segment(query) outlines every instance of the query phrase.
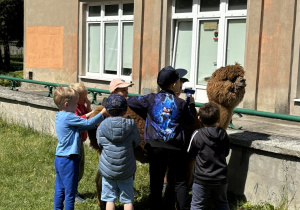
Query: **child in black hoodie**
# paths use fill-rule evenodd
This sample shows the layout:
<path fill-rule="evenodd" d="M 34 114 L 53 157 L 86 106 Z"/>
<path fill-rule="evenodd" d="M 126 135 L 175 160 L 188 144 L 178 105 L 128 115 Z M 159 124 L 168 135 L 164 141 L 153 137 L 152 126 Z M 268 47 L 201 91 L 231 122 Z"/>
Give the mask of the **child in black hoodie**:
<path fill-rule="evenodd" d="M 193 134 L 188 148 L 188 152 L 191 156 L 196 157 L 194 176 L 194 181 L 192 189 L 192 195 L 191 210 L 204 209 L 206 204 L 208 194 L 211 193 L 211 197 L 213 198 L 217 209 L 229 209 L 227 198 L 227 165 L 226 158 L 229 153 L 229 138 L 225 130 L 218 126 L 220 119 L 220 112 L 218 106 L 213 103 L 207 103 L 200 106 L 199 119 L 205 127 L 196 130 Z"/>

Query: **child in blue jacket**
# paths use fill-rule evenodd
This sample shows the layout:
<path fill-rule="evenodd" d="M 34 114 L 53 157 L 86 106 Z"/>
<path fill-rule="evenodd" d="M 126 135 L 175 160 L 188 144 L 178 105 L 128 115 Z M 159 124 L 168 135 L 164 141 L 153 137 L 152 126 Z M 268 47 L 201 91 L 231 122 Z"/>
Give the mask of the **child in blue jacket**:
<path fill-rule="evenodd" d="M 181 92 L 180 87 L 181 86 L 180 79 L 188 72 L 183 69 L 175 69 L 169 66 L 162 69 L 159 73 L 157 79 L 157 83 L 162 90 L 158 94 L 153 93 L 139 97 L 130 97 L 127 101 L 130 108 L 146 120 L 144 137 L 146 142 L 144 147 L 147 151 L 149 161 L 150 183 L 150 210 L 165 209 L 173 209 L 175 196 L 171 192 L 166 199 L 166 205 L 163 207 L 162 198 L 162 192 L 165 173 L 168 167 L 168 175 L 167 179 L 170 189 L 175 189 L 176 197 L 178 204 L 178 209 L 189 209 L 187 178 L 187 167 L 186 160 L 187 154 L 184 148 L 184 134 L 182 124 L 192 124 L 195 116 L 189 111 L 188 104 L 183 99 L 176 97 L 176 92 Z"/>
<path fill-rule="evenodd" d="M 55 122 L 55 130 L 57 135 L 58 143 L 56 148 L 55 163 L 56 178 L 55 185 L 54 205 L 54 209 L 63 209 L 65 204 L 65 209 L 67 210 L 74 209 L 75 196 L 77 192 L 78 181 L 80 149 L 81 143 L 80 131 L 91 129 L 96 127 L 96 125 L 102 121 L 108 114 L 105 108 L 96 116 L 89 120 L 81 118 L 75 114 L 77 103 L 79 96 L 75 90 L 69 87 L 58 87 L 55 92 L 53 99 L 59 110 L 56 115 Z"/>
<path fill-rule="evenodd" d="M 96 137 L 97 137 L 97 141 L 102 150 L 99 163 L 99 170 L 102 176 L 102 187 L 101 200 L 106 202 L 106 210 L 111 210 L 115 209 L 115 202 L 119 196 L 119 202 L 124 203 L 124 209 L 129 210 L 133 210 L 134 193 L 133 182 L 133 177 L 136 170 L 136 161 L 134 155 L 134 148 L 140 145 L 141 139 L 138 128 L 133 119 L 123 117 L 127 109 L 127 103 L 125 98 L 118 94 L 111 94 L 108 98 L 105 106 L 110 116 L 103 121 L 98 127 Z"/>

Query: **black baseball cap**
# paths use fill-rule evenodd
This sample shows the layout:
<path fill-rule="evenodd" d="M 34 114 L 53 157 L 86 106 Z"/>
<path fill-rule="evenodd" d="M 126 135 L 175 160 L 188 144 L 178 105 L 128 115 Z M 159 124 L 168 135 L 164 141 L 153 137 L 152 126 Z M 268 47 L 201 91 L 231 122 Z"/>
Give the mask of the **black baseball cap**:
<path fill-rule="evenodd" d="M 166 86 L 176 82 L 177 80 L 181 78 L 187 74 L 187 70 L 183 69 L 175 69 L 171 66 L 167 66 L 162 69 L 161 70 L 158 74 L 157 80 L 157 84 L 160 86 Z"/>

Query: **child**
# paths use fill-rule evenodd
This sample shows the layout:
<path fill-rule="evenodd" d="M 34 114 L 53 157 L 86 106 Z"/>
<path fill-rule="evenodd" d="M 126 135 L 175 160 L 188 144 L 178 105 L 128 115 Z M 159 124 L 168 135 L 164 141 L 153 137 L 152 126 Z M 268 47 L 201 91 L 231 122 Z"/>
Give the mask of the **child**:
<path fill-rule="evenodd" d="M 127 100 L 128 94 L 128 87 L 132 87 L 134 85 L 133 83 L 129 83 L 125 82 L 126 81 L 120 78 L 116 78 L 111 81 L 109 86 L 109 90 L 111 94 L 118 94 L 124 96 Z"/>
<path fill-rule="evenodd" d="M 191 156 L 196 157 L 194 176 L 194 181 L 192 189 L 192 197 L 191 210 L 204 209 L 206 202 L 208 193 L 212 193 L 212 198 L 214 198 L 217 209 L 229 209 L 227 198 L 227 167 L 226 158 L 229 153 L 229 139 L 225 130 L 218 126 L 218 122 L 220 121 L 220 112 L 218 106 L 213 103 L 205 103 L 200 108 L 199 119 L 205 127 L 199 129 L 194 132 L 191 138 L 190 144 L 188 148 L 188 152 Z"/>
<path fill-rule="evenodd" d="M 77 91 L 79 95 L 79 98 L 77 102 L 77 107 L 75 113 L 78 116 L 82 118 L 87 119 L 92 112 L 91 106 L 91 102 L 89 101 L 87 97 L 88 91 L 84 84 L 82 83 L 74 83 L 76 84 L 71 84 L 70 87 Z M 84 146 L 83 142 L 86 141 L 87 137 L 87 132 L 82 130 L 80 134 L 82 139 L 81 143 L 80 152 L 79 167 L 79 171 L 78 184 L 82 178 L 84 173 L 85 157 L 84 150 Z M 85 200 L 84 196 L 77 192 L 75 199 L 75 201 L 82 202 Z"/>
<path fill-rule="evenodd" d="M 175 70 L 171 65 L 162 69 L 159 73 L 157 79 L 157 83 L 162 90 L 156 94 L 152 93 L 141 97 L 130 97 L 127 101 L 131 109 L 141 116 L 146 118 L 145 131 L 144 137 L 146 141 L 145 148 L 147 151 L 149 161 L 150 183 L 150 209 L 156 210 L 159 209 L 170 209 L 174 208 L 175 198 L 173 195 L 166 198 L 166 208 L 162 204 L 162 192 L 165 173 L 168 167 L 168 184 L 171 189 L 175 189 L 179 209 L 189 209 L 188 196 L 188 189 L 186 177 L 187 166 L 186 164 L 186 152 L 183 148 L 184 144 L 184 134 L 181 124 L 189 124 L 193 123 L 194 117 L 189 111 L 187 103 L 183 99 L 176 97 L 175 93 L 180 91 L 180 80 L 188 71 Z"/>
<path fill-rule="evenodd" d="M 89 120 L 78 117 L 74 114 L 76 110 L 79 96 L 75 90 L 69 87 L 57 87 L 53 99 L 59 110 L 56 115 L 55 122 L 55 128 L 58 140 L 58 143 L 56 148 L 55 165 L 56 176 L 54 202 L 54 209 L 63 209 L 64 203 L 65 201 L 65 209 L 74 209 L 75 195 L 77 193 L 78 179 L 78 173 L 81 139 L 79 135 L 81 130 L 87 130 L 95 127 L 99 123 L 100 123 L 107 114 L 106 109 L 104 109 L 97 115 L 93 118 Z"/>
<path fill-rule="evenodd" d="M 133 176 L 136 170 L 136 161 L 134 155 L 134 148 L 140 144 L 141 138 L 136 124 L 133 119 L 121 117 L 125 114 L 127 107 L 127 103 L 125 98 L 118 94 L 111 94 L 107 100 L 106 106 L 107 111 L 111 117 L 104 120 L 99 126 L 97 130 L 97 140 L 99 145 L 102 149 L 99 165 L 99 170 L 102 175 L 102 189 L 101 200 L 106 202 L 106 210 L 115 209 L 115 202 L 119 193 L 119 201 L 124 203 L 124 209 L 129 210 L 133 210 L 134 193 L 133 188 Z"/>

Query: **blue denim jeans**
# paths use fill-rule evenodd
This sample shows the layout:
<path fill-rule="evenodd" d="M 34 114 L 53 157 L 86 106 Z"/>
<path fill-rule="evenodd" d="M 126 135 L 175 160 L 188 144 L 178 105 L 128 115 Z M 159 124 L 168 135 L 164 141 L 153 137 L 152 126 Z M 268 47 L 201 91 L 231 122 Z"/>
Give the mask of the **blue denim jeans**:
<path fill-rule="evenodd" d="M 214 201 L 214 203 L 216 207 L 216 209 L 221 210 L 229 210 L 229 208 L 227 198 L 227 184 L 221 185 L 203 185 L 195 183 L 193 183 L 192 191 L 192 195 L 191 210 L 196 210 L 205 209 L 206 204 L 209 193 L 210 194 Z"/>
<path fill-rule="evenodd" d="M 62 210 L 64 207 L 64 201 L 65 203 L 65 210 L 74 210 L 75 196 L 77 192 L 78 182 L 78 173 L 79 171 L 78 166 L 79 168 L 78 156 L 62 157 L 55 156 L 55 163 L 56 179 L 55 184 L 54 205 L 54 209 L 57 210 Z"/>

